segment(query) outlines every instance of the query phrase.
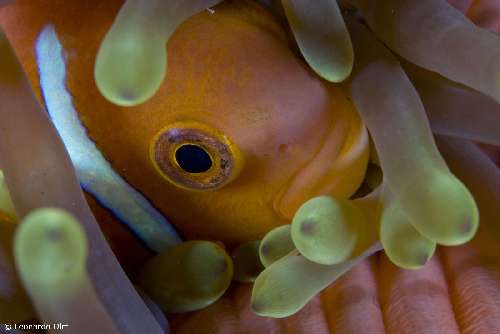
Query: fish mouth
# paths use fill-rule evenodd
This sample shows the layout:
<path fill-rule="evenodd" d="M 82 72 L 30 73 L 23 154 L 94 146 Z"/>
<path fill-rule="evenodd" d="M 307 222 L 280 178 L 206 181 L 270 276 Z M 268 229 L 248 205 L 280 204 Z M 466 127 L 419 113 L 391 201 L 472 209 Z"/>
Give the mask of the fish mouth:
<path fill-rule="evenodd" d="M 338 110 L 332 120 L 329 130 L 323 139 L 320 148 L 307 164 L 295 173 L 277 194 L 273 204 L 274 211 L 282 218 L 291 220 L 298 209 L 304 202 L 316 196 L 327 195 L 337 198 L 349 198 L 361 185 L 368 164 L 369 154 L 369 139 L 367 131 L 356 110 L 352 106 L 352 110 Z"/>

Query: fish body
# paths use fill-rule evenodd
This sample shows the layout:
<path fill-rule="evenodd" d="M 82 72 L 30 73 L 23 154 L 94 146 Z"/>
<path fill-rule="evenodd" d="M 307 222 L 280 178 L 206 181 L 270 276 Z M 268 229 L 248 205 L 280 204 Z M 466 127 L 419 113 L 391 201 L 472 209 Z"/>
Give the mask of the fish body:
<path fill-rule="evenodd" d="M 219 240 L 231 246 L 260 238 L 272 228 L 289 222 L 300 205 L 311 197 L 327 194 L 340 198 L 349 198 L 362 182 L 368 161 L 368 135 L 344 88 L 324 82 L 293 51 L 285 31 L 270 13 L 252 1 L 227 1 L 213 9 L 194 16 L 181 25 L 168 43 L 168 73 L 165 81 L 152 100 L 138 106 L 127 108 L 111 104 L 100 95 L 94 81 L 94 64 L 99 45 L 120 6 L 121 1 L 72 3 L 61 1 L 19 1 L 0 10 L 0 20 L 41 98 L 44 89 L 41 85 L 33 47 L 41 31 L 48 25 L 52 25 L 62 44 L 66 68 L 66 87 L 71 96 L 73 105 L 88 136 L 117 173 L 169 219 L 184 239 Z M 21 18 L 30 25 L 16 24 Z"/>

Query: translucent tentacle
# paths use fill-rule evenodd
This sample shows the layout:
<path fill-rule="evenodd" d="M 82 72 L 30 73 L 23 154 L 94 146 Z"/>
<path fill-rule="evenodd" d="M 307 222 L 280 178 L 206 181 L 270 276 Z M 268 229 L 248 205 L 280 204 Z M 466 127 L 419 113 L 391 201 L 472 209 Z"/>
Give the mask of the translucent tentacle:
<path fill-rule="evenodd" d="M 421 98 L 431 125 L 432 131 L 439 134 L 453 136 L 496 145 L 500 145 L 500 104 L 491 98 L 467 87 L 449 80 L 436 74 L 406 63 L 404 67 Z"/>
<path fill-rule="evenodd" d="M 130 106 L 140 104 L 153 96 L 160 86 L 165 76 L 167 69 L 167 62 L 166 43 L 179 25 L 189 17 L 220 2 L 222 0 L 186 0 L 182 1 L 170 0 L 127 0 L 118 14 L 111 28 L 106 35 L 97 54 L 95 69 L 95 78 L 97 86 L 102 94 L 109 100 L 117 105 Z"/>
<path fill-rule="evenodd" d="M 422 235 L 415 229 L 388 190 L 384 190 L 384 206 L 380 221 L 380 240 L 385 252 L 390 260 L 397 266 L 407 269 L 418 269 L 425 265 L 435 252 L 436 247 L 436 243 L 431 241 Z"/>
<path fill-rule="evenodd" d="M 356 246 L 349 255 L 349 260 L 332 265 L 323 265 L 309 260 L 296 250 L 270 264 L 257 278 L 253 287 L 251 304 L 254 311 L 260 315 L 279 318 L 288 316 L 300 310 L 311 298 L 329 285 L 359 262 L 382 248 L 378 241 L 376 232 L 380 209 L 382 205 L 379 190 L 375 190 L 367 196 L 337 207 L 335 200 L 325 197 L 316 198 L 310 201 L 312 210 L 307 209 L 305 214 L 311 214 L 320 217 L 322 213 L 326 212 L 334 208 L 340 209 L 340 214 L 344 208 L 362 210 L 363 219 L 368 221 L 358 232 Z M 287 229 L 282 228 L 284 234 L 289 233 Z M 320 219 L 330 218 L 328 214 Z M 326 243 L 330 238 L 324 237 Z M 339 218 L 334 213 L 333 218 Z M 354 218 L 360 213 L 356 212 Z M 321 249 L 326 249 L 323 244 Z M 341 222 L 345 222 L 344 218 Z"/>
<path fill-rule="evenodd" d="M 291 235 L 291 225 L 284 225 L 276 228 L 267 233 L 262 240 L 260 244 L 259 253 L 260 259 L 263 265 L 266 267 L 270 266 L 273 263 L 291 252 L 295 250 L 295 246 L 292 240 Z"/>
<path fill-rule="evenodd" d="M 424 236 L 437 243 L 448 245 L 462 244 L 474 237 L 478 224 L 478 212 L 473 197 L 464 185 L 449 171 L 434 142 L 421 100 L 397 60 L 363 26 L 351 21 L 349 25 L 357 58 L 350 84 L 351 93 L 355 104 L 372 136 L 376 148 L 387 185 L 411 223 Z"/>
<path fill-rule="evenodd" d="M 376 243 L 362 254 L 358 257 L 352 260 L 329 266 L 318 264 L 310 261 L 296 253 L 292 253 L 280 259 L 264 270 L 255 282 L 252 293 L 251 306 L 254 311 L 257 315 L 279 318 L 286 317 L 298 311 L 313 297 L 322 290 L 355 265 L 365 258 L 381 249 L 380 243 Z"/>
<path fill-rule="evenodd" d="M 139 283 L 142 289 L 166 312 L 187 312 L 196 310 L 206 307 L 219 299 L 229 286 L 233 276 L 233 263 L 226 251 L 214 243 L 206 241 L 188 241 L 173 247 L 158 255 L 147 263 L 140 275 Z"/>
<path fill-rule="evenodd" d="M 327 80 L 333 82 L 340 82 L 346 79 L 351 72 L 354 58 L 351 41 L 338 5 L 336 0 L 316 0 L 312 7 L 309 0 L 281 0 L 289 23 L 302 53 L 308 63 L 318 75 Z"/>
<path fill-rule="evenodd" d="M 86 269 L 86 264 L 88 249 L 85 233 L 80 225 L 72 216 L 61 210 L 45 208 L 36 210 L 26 216 L 17 231 L 15 237 L 14 250 L 16 265 L 24 286 L 27 290 L 36 308 L 38 314 L 45 323 L 53 324 L 58 323 L 69 324 L 72 333 L 119 333 L 108 313 L 97 297 Z M 50 332 L 58 332 L 54 329 Z"/>
<path fill-rule="evenodd" d="M 293 219 L 291 233 L 293 241 L 298 251 L 307 259 L 314 262 L 326 265 L 330 265 L 342 262 L 351 257 L 358 243 L 358 239 L 362 233 L 366 224 L 364 214 L 350 200 L 341 200 L 326 196 L 320 196 L 312 199 L 303 204 L 299 209 Z"/>
<path fill-rule="evenodd" d="M 440 254 L 449 286 L 450 297 L 453 303 L 456 318 L 462 333 L 474 331 L 478 332 L 493 333 L 500 332 L 500 310 L 497 305 L 500 298 L 500 245 L 498 241 L 500 230 L 500 170 L 490 158 L 476 145 L 466 140 L 451 137 L 439 136 L 437 142 L 439 148 L 449 165 L 451 170 L 464 182 L 474 195 L 477 201 L 480 212 L 481 222 L 477 235 L 470 243 L 460 247 L 444 248 Z"/>
<path fill-rule="evenodd" d="M 458 10 L 454 8 L 444 0 L 420 0 L 417 6 L 413 0 L 350 0 L 363 12 L 363 16 L 375 33 L 392 49 L 405 58 L 416 64 L 489 95 L 495 100 L 500 101 L 500 38 L 493 33 L 476 26 L 470 21 Z"/>
<path fill-rule="evenodd" d="M 39 104 L 14 53 L 2 31 L 0 30 L 0 121 L 0 154 L 1 164 L 15 209 L 21 219 L 34 209 L 45 206 L 62 208 L 75 216 L 85 229 L 89 243 L 88 271 L 97 293 L 116 323 L 120 331 L 126 334 L 139 332 L 162 333 L 161 329 L 132 286 L 106 242 L 85 200 L 77 180 L 70 160 L 61 141 L 46 114 Z"/>

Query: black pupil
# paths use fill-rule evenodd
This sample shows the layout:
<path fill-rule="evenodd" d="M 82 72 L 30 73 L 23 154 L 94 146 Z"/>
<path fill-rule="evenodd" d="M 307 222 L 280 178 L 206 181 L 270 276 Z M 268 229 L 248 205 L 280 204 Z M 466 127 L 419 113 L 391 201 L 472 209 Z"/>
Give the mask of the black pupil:
<path fill-rule="evenodd" d="M 208 153 L 202 148 L 196 145 L 187 144 L 178 148 L 175 153 L 175 158 L 179 166 L 185 171 L 189 173 L 200 173 L 208 171 L 212 166 L 212 160 Z"/>

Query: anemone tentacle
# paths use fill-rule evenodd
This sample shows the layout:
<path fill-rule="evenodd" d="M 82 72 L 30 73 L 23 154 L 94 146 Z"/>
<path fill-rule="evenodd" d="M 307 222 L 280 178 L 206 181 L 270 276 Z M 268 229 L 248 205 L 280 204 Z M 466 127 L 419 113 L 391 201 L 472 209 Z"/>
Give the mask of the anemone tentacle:
<path fill-rule="evenodd" d="M 156 93 L 165 77 L 167 69 L 167 55 L 165 45 L 170 37 L 181 23 L 194 14 L 217 4 L 220 0 L 187 0 L 183 1 L 167 0 L 127 0 L 118 14 L 111 28 L 104 39 L 97 55 L 95 67 L 95 77 L 98 88 L 107 99 L 119 105 L 130 106 L 142 103 Z"/>

